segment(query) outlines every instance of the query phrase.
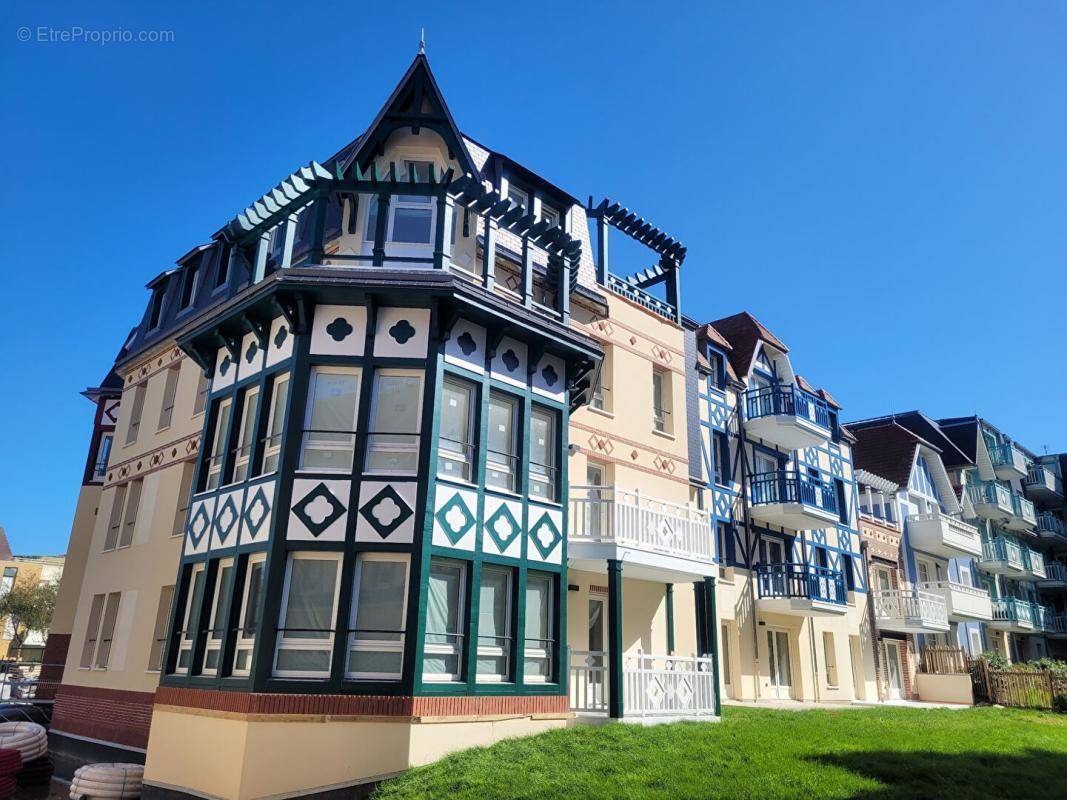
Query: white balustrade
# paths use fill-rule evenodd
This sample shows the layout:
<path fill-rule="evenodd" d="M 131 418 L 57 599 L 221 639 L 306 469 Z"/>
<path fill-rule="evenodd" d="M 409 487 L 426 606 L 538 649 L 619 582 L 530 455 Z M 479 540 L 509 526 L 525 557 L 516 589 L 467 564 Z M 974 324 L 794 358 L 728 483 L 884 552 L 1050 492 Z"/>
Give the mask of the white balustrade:
<path fill-rule="evenodd" d="M 668 555 L 709 562 L 714 560 L 714 542 L 709 513 L 687 505 L 660 500 L 635 490 L 626 490 L 611 486 L 571 486 L 570 491 L 569 537 L 576 542 L 612 543 Z"/>
<path fill-rule="evenodd" d="M 948 617 L 945 599 L 942 595 L 917 589 L 880 590 L 874 593 L 874 608 L 876 617 L 880 620 L 914 620 L 935 625 L 948 625 Z"/>
<path fill-rule="evenodd" d="M 569 656 L 569 706 L 571 711 L 583 713 L 602 713 L 608 711 L 607 696 L 607 653 L 603 651 L 585 651 L 571 650 Z"/>
<path fill-rule="evenodd" d="M 711 657 L 684 657 L 648 654 L 639 651 L 624 655 L 623 671 L 624 685 L 624 717 L 682 717 L 715 714 L 715 690 L 713 661 Z"/>

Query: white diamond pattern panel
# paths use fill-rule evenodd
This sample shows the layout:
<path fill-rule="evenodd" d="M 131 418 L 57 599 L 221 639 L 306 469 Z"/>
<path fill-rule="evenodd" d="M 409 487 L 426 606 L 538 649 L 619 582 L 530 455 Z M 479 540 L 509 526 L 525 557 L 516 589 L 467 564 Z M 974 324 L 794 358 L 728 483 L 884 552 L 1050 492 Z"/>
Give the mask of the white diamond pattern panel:
<path fill-rule="evenodd" d="M 545 563 L 560 564 L 562 559 L 563 519 L 561 510 L 543 507 L 531 503 L 528 508 L 529 522 L 527 529 L 527 559 L 531 561 L 540 561 Z"/>
<path fill-rule="evenodd" d="M 417 483 L 412 481 L 400 481 L 384 482 L 366 481 L 361 484 L 356 523 L 356 542 L 389 543 L 412 543 L 414 539 Z"/>
<path fill-rule="evenodd" d="M 255 333 L 249 332 L 242 337 L 239 353 L 239 364 L 237 381 L 243 380 L 253 376 L 262 370 L 264 362 L 265 353 Z"/>
<path fill-rule="evenodd" d="M 276 482 L 271 480 L 250 485 L 247 490 L 244 507 L 241 517 L 239 532 L 239 543 L 243 545 L 260 543 L 266 541 L 269 537 L 273 506 L 273 502 Z"/>
<path fill-rule="evenodd" d="M 310 350 L 313 355 L 363 356 L 365 347 L 367 311 L 364 306 L 319 305 L 315 309 L 312 327 Z"/>
<path fill-rule="evenodd" d="M 218 350 L 216 358 L 214 374 L 212 381 L 211 389 L 212 393 L 216 392 L 231 386 L 235 381 L 239 366 L 235 363 L 227 349 L 224 347 Z"/>
<path fill-rule="evenodd" d="M 534 393 L 562 402 L 564 398 L 565 374 L 565 365 L 562 359 L 551 355 L 545 354 L 537 366 L 533 375 L 533 389 Z"/>
<path fill-rule="evenodd" d="M 487 494 L 485 498 L 484 521 L 482 528 L 482 549 L 486 554 L 520 558 L 522 554 L 523 516 L 521 503 Z"/>
<path fill-rule="evenodd" d="M 212 523 L 210 548 L 212 551 L 237 546 L 241 516 L 243 509 L 244 487 L 220 494 L 216 502 L 214 519 Z"/>
<path fill-rule="evenodd" d="M 491 365 L 491 373 L 493 377 L 519 387 L 525 387 L 527 382 L 526 366 L 527 362 L 527 348 L 525 344 L 505 336 L 498 346 Z"/>
<path fill-rule="evenodd" d="M 457 488 L 444 483 L 439 483 L 436 488 L 434 508 L 434 519 L 432 541 L 434 545 L 469 551 L 475 551 L 478 524 L 477 519 L 477 496 L 474 492 Z"/>
<path fill-rule="evenodd" d="M 348 501 L 352 482 L 344 480 L 294 479 L 293 483 L 292 500 L 288 516 L 287 539 L 291 541 L 324 541 L 339 542 L 344 541 L 348 515 Z"/>
<path fill-rule="evenodd" d="M 426 356 L 430 313 L 429 309 L 415 308 L 398 308 L 387 307 L 378 309 L 374 345 L 374 355 L 384 357 L 423 358 Z"/>
<path fill-rule="evenodd" d="M 213 496 L 199 500 L 194 499 L 190 506 L 188 520 L 186 524 L 186 532 L 184 548 L 184 555 L 194 555 L 206 553 L 210 544 L 212 523 L 213 525 L 216 498 Z"/>

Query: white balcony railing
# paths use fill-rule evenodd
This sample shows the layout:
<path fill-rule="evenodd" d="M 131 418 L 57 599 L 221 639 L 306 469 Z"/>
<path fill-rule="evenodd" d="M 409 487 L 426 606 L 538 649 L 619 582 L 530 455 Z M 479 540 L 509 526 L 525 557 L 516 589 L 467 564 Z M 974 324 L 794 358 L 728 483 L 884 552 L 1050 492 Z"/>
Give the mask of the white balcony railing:
<path fill-rule="evenodd" d="M 945 580 L 919 583 L 918 587 L 921 591 L 939 594 L 945 601 L 947 612 L 951 620 L 988 620 L 992 618 L 992 607 L 990 595 L 987 589 L 963 584 L 952 581 Z"/>
<path fill-rule="evenodd" d="M 948 629 L 948 616 L 945 598 L 941 594 L 917 589 L 880 590 L 874 593 L 874 610 L 877 621 L 890 629 L 892 625 L 899 625 L 910 628 Z"/>
<path fill-rule="evenodd" d="M 711 657 L 654 655 L 639 651 L 623 655 L 623 717 L 687 717 L 715 714 L 714 665 Z M 585 651 L 571 650 L 569 672 L 569 710 L 581 713 L 606 713 L 608 709 L 608 654 L 604 651 Z"/>
<path fill-rule="evenodd" d="M 571 486 L 570 491 L 570 540 L 577 542 L 610 543 L 693 560 L 712 562 L 715 556 L 709 513 L 686 505 L 660 500 L 637 491 L 608 486 Z"/>
<path fill-rule="evenodd" d="M 950 558 L 962 555 L 978 556 L 982 553 L 980 532 L 977 527 L 958 519 L 940 513 L 913 514 L 907 517 L 907 524 L 913 547 L 917 549 Z"/>

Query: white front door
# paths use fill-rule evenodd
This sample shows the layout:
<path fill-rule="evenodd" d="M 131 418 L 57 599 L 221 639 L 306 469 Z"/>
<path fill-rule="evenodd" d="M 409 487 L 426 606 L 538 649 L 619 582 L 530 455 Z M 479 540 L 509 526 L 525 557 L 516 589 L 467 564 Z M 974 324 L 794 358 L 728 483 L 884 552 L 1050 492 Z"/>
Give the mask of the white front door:
<path fill-rule="evenodd" d="M 898 644 L 894 642 L 885 642 L 885 648 L 887 667 L 888 693 L 891 700 L 900 700 L 903 695 L 903 668 L 900 656 L 900 649 Z"/>
<path fill-rule="evenodd" d="M 768 659 L 770 678 L 770 690 L 771 696 L 777 699 L 791 699 L 791 665 L 788 632 L 777 630 L 767 630 Z"/>

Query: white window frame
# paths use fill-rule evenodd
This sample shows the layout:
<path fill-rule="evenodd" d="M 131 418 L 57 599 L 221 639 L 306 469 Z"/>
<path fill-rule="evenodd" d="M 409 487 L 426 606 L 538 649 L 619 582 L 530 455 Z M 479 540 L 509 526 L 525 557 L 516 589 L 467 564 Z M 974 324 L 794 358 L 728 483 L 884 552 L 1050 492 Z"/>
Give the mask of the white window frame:
<path fill-rule="evenodd" d="M 375 370 L 371 398 L 371 405 L 368 421 L 367 441 L 363 469 L 365 474 L 410 475 L 417 475 L 420 450 L 424 387 L 424 371 L 411 369 L 382 368 Z M 418 382 L 418 398 L 416 414 L 417 431 L 408 433 L 393 431 L 386 431 L 380 433 L 410 436 L 414 444 L 394 442 L 384 446 L 374 445 L 375 435 L 381 435 L 376 429 L 380 381 L 383 377 L 417 378 Z M 411 470 L 379 469 L 371 468 L 371 456 L 373 452 L 390 453 L 413 453 L 415 457 L 415 466 Z"/>
<path fill-rule="evenodd" d="M 527 646 L 526 632 L 524 627 L 523 633 L 523 684 L 545 684 L 553 682 L 551 678 L 554 668 L 553 661 L 553 653 L 551 649 L 543 647 L 532 648 Z M 534 572 L 536 579 L 546 579 L 548 584 L 548 607 L 546 611 L 548 626 L 549 639 L 552 639 L 553 626 L 556 600 L 555 581 L 552 575 L 546 572 Z M 532 675 L 526 671 L 524 662 L 528 660 L 544 660 L 547 666 L 548 676 L 540 675 Z M 526 581 L 528 586 L 530 578 L 528 571 Z M 552 640 L 553 647 L 558 646 L 558 642 Z M 525 595 L 522 600 L 525 604 Z"/>
<path fill-rule="evenodd" d="M 220 601 L 221 593 L 228 588 L 223 585 L 224 571 L 228 568 L 232 577 L 235 560 L 231 557 L 219 560 L 217 565 L 213 591 L 211 597 L 211 607 L 205 639 L 204 655 L 200 675 L 213 676 L 217 675 L 221 666 L 222 654 L 222 649 L 226 634 L 225 619 L 219 621 L 218 616 L 221 612 L 228 617 L 229 608 L 220 608 Z M 217 660 L 215 666 L 209 666 L 209 657 L 212 653 L 217 654 Z M 216 631 L 221 624 L 221 629 L 216 636 Z"/>
<path fill-rule="evenodd" d="M 557 211 L 554 207 L 544 205 L 543 202 L 540 206 L 539 216 L 541 221 L 550 221 L 553 227 L 561 227 L 563 217 L 561 212 Z"/>
<path fill-rule="evenodd" d="M 188 629 L 193 622 L 191 617 L 196 597 L 197 576 L 206 571 L 206 563 L 202 562 L 194 565 L 190 573 L 183 614 L 174 669 L 174 674 L 185 675 L 190 673 L 198 631 Z M 189 661 L 185 666 L 181 666 L 182 656 L 184 652 L 189 652 Z M 203 586 L 199 594 L 203 595 Z"/>
<path fill-rule="evenodd" d="M 204 487 L 205 492 L 218 488 L 222 480 L 222 471 L 225 458 L 226 445 L 228 438 L 229 424 L 232 408 L 232 398 L 227 397 L 220 400 L 217 409 L 211 447 L 207 462 L 207 472 Z"/>
<path fill-rule="evenodd" d="M 466 595 L 469 562 L 455 559 L 440 558 L 431 559 L 431 569 L 435 560 L 445 564 L 458 566 L 460 570 L 458 605 L 458 632 L 454 634 L 444 634 L 437 632 L 424 631 L 423 650 L 423 662 L 418 666 L 422 671 L 423 682 L 434 683 L 453 683 L 462 681 L 464 666 L 464 645 L 466 637 L 465 626 L 468 599 Z M 425 657 L 428 655 L 456 656 L 458 673 L 426 673 L 425 668 Z M 425 641 L 426 635 L 439 635 L 456 636 L 455 644 L 443 643 L 430 643 Z"/>
<path fill-rule="evenodd" d="M 246 563 L 239 613 L 237 618 L 238 628 L 236 632 L 233 663 L 230 674 L 236 677 L 246 677 L 250 674 L 252 658 L 254 654 L 256 634 L 249 636 L 244 625 L 247 616 L 253 566 L 259 564 L 263 564 L 260 581 L 265 585 L 266 579 L 266 552 L 259 552 L 250 555 Z M 248 667 L 238 667 L 240 656 L 242 652 L 248 652 Z M 259 621 L 258 630 L 263 628 L 263 617 L 261 612 Z M 264 592 L 260 592 L 260 601 L 262 602 Z"/>
<path fill-rule="evenodd" d="M 271 400 L 267 420 L 267 429 L 265 433 L 261 468 L 259 474 L 268 474 L 276 472 L 279 467 L 282 442 L 282 432 L 285 422 L 284 415 L 288 408 L 288 396 L 290 377 L 289 372 L 283 372 L 274 377 L 271 390 Z M 275 414 L 280 396 L 286 405 L 277 431 L 274 428 Z M 268 466 L 268 460 L 275 459 L 273 466 Z"/>
<path fill-rule="evenodd" d="M 333 629 L 328 637 L 320 639 L 286 637 L 282 629 L 287 613 L 293 563 L 298 560 L 331 560 L 337 562 L 330 616 L 331 625 L 336 624 L 343 559 L 343 553 L 324 551 L 298 551 L 289 553 L 282 592 L 282 602 L 279 614 L 272 677 L 286 679 L 300 678 L 324 680 L 329 678 L 332 665 L 332 656 L 337 631 Z M 278 656 L 282 650 L 325 651 L 328 655 L 328 667 L 326 671 L 300 670 L 279 670 L 277 666 Z"/>
<path fill-rule="evenodd" d="M 352 454 L 352 464 L 355 464 L 355 441 L 360 408 L 360 398 L 362 386 L 362 369 L 357 367 L 327 366 L 315 366 L 310 370 L 304 424 L 301 436 L 298 471 L 335 473 L 346 474 L 351 472 L 352 466 L 338 468 L 316 466 L 310 467 L 305 466 L 305 457 L 307 449 L 316 449 L 308 447 L 308 431 L 311 427 L 316 386 L 320 375 L 344 375 L 355 376 L 355 402 L 353 414 L 350 445 Z M 339 450 L 340 446 L 336 444 L 330 447 L 318 447 L 322 450 Z"/>
<path fill-rule="evenodd" d="M 503 636 L 494 637 L 486 635 L 486 638 L 503 639 L 507 644 L 482 645 L 481 640 L 483 636 L 480 626 L 480 617 L 476 626 L 475 679 L 477 683 L 511 683 L 511 652 L 515 638 L 512 634 L 513 599 L 515 572 L 513 568 L 495 564 L 483 564 L 478 589 L 480 598 L 481 590 L 481 582 L 486 572 L 502 574 L 506 576 L 505 591 L 505 620 Z M 482 657 L 491 658 L 505 658 L 505 674 L 481 674 L 477 668 L 477 660 Z"/>
<path fill-rule="evenodd" d="M 446 373 L 443 379 L 443 385 L 450 384 L 457 390 L 462 390 L 468 393 L 467 417 L 466 424 L 467 430 L 463 453 L 445 448 L 440 438 L 437 444 L 438 453 L 437 462 L 437 477 L 470 484 L 474 481 L 477 459 L 475 421 L 477 417 L 476 405 L 478 397 L 477 386 L 468 380 Z M 441 466 L 443 461 L 457 462 L 465 467 L 466 475 L 451 475 L 442 471 Z M 442 404 L 441 415 L 444 416 L 444 408 Z"/>
<path fill-rule="evenodd" d="M 234 453 L 234 462 L 230 484 L 240 483 L 251 477 L 251 456 L 256 438 L 257 425 L 260 409 L 260 387 L 254 385 L 247 388 L 243 393 L 241 414 Z M 255 399 L 255 408 L 250 431 L 248 430 L 250 402 Z M 239 471 L 243 469 L 245 474 L 239 476 Z M 245 441 L 247 432 L 248 441 Z"/>
<path fill-rule="evenodd" d="M 519 439 L 522 416 L 522 398 L 503 391 L 491 390 L 488 400 L 487 414 L 489 418 L 487 424 L 492 424 L 492 416 L 489 409 L 493 402 L 494 398 L 501 398 L 511 406 L 511 452 L 507 454 L 511 463 L 507 463 L 493 460 L 493 453 L 489 448 L 489 432 L 486 437 L 486 489 L 516 493 L 519 487 L 519 470 L 521 463 L 518 457 L 519 451 Z M 488 475 L 491 470 L 511 476 L 511 486 L 500 486 L 488 483 Z"/>
<path fill-rule="evenodd" d="M 404 195 L 391 195 L 389 205 L 389 213 L 386 226 L 385 245 L 392 245 L 390 255 L 423 255 L 428 248 L 432 248 L 435 242 L 437 218 L 437 199 L 427 195 L 427 203 L 401 200 Z M 430 208 L 430 238 L 428 242 L 400 242 L 394 240 L 395 215 L 398 208 L 422 210 Z M 370 255 L 374 246 L 375 232 L 370 225 L 371 217 L 370 212 L 372 204 L 377 205 L 377 195 L 368 193 L 360 203 L 365 209 L 362 213 L 362 247 L 363 255 Z M 413 154 L 403 159 L 403 173 L 397 177 L 403 180 L 407 179 L 412 164 L 432 164 L 437 173 L 441 170 L 432 153 L 428 152 L 423 154 Z"/>
<path fill-rule="evenodd" d="M 408 596 L 410 588 L 410 555 L 403 553 L 361 552 L 356 559 L 349 624 L 353 629 L 356 624 L 358 610 L 359 592 L 362 579 L 362 566 L 365 561 L 404 563 L 404 583 L 402 597 L 401 619 L 405 627 L 398 640 L 366 639 L 357 640 L 355 630 L 348 631 L 345 659 L 345 678 L 349 680 L 371 680 L 392 681 L 401 680 L 403 673 L 403 657 L 406 638 L 406 628 L 408 608 Z M 348 668 L 351 652 L 388 652 L 401 654 L 401 671 L 396 673 L 379 673 L 352 671 Z"/>
<path fill-rule="evenodd" d="M 527 213 L 531 212 L 532 208 L 530 204 L 530 194 L 525 190 L 516 186 L 509 181 L 507 187 L 506 194 L 506 198 L 512 208 L 521 207 L 525 209 Z M 513 193 L 522 197 L 522 202 L 519 202 L 512 197 Z"/>

